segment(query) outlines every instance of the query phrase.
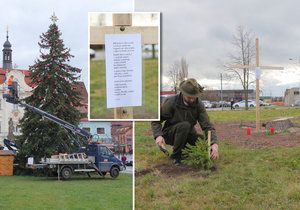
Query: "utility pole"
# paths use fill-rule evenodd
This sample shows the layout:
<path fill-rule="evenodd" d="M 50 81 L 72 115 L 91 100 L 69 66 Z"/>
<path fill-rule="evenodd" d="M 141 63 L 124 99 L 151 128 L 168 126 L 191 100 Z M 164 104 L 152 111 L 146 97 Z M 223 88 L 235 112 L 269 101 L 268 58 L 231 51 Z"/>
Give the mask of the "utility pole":
<path fill-rule="evenodd" d="M 220 73 L 221 83 L 221 102 L 222 112 L 223 110 L 223 94 L 222 81 L 222 73 Z"/>

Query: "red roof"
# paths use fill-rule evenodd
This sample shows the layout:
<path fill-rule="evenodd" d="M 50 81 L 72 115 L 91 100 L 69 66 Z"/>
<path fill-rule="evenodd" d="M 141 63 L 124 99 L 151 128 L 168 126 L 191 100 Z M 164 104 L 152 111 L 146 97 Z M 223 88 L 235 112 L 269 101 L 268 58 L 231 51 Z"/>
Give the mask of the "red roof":
<path fill-rule="evenodd" d="M 88 95 L 84 82 L 77 82 L 77 85 L 73 87 L 73 90 L 77 90 L 80 94 L 82 99 L 81 103 L 86 104 L 88 104 Z"/>
<path fill-rule="evenodd" d="M 76 108 L 82 113 L 84 113 L 84 117 L 82 119 L 83 121 L 87 120 L 88 104 L 88 94 L 85 86 L 83 82 L 78 82 L 76 86 L 73 87 L 74 90 L 78 90 L 81 96 L 81 103 L 84 105 Z M 0 84 L 3 84 L 6 80 L 6 74 L 11 71 L 14 70 L 22 72 L 25 76 L 25 83 L 33 88 L 36 85 L 30 85 L 32 80 L 31 79 L 29 70 L 17 69 L 11 69 L 7 70 L 7 69 L 0 68 Z"/>
<path fill-rule="evenodd" d="M 81 98 L 81 102 L 82 106 L 76 108 L 82 113 L 84 113 L 84 117 L 80 120 L 83 121 L 89 121 L 87 120 L 88 106 L 88 94 L 85 86 L 83 82 L 78 82 L 76 86 L 73 87 L 73 90 L 78 91 L 80 94 Z"/>
<path fill-rule="evenodd" d="M 176 91 L 161 91 L 161 95 L 175 95 L 176 93 Z"/>
<path fill-rule="evenodd" d="M 3 84 L 6 80 L 6 74 L 11 71 L 14 70 L 22 72 L 25 76 L 25 83 L 30 86 L 31 86 L 30 83 L 31 83 L 30 72 L 29 70 L 17 69 L 11 69 L 7 70 L 7 69 L 0 68 L 0 84 Z"/>
<path fill-rule="evenodd" d="M 128 121 L 113 121 L 111 122 L 112 126 L 132 126 L 132 122 Z"/>

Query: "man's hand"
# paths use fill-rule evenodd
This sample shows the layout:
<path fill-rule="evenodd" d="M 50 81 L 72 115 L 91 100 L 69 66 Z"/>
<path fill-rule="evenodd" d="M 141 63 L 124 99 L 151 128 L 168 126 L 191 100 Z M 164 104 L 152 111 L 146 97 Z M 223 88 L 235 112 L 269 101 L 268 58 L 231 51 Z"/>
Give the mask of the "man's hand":
<path fill-rule="evenodd" d="M 156 139 L 156 144 L 165 149 L 165 141 L 163 137 L 162 136 L 158 136 Z"/>
<path fill-rule="evenodd" d="M 216 144 L 211 145 L 211 157 L 214 161 L 215 160 L 219 158 L 218 148 L 218 144 L 214 143 Z"/>

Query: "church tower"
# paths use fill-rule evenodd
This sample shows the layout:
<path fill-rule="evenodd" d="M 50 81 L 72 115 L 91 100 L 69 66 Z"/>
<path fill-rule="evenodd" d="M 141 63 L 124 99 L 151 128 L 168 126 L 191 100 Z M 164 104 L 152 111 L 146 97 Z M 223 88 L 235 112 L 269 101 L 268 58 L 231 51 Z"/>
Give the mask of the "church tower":
<path fill-rule="evenodd" d="M 11 45 L 8 39 L 9 38 L 8 34 L 8 30 L 7 29 L 7 34 L 6 38 L 7 38 L 3 46 L 3 67 L 1 68 L 6 69 L 12 69 L 12 52 Z"/>

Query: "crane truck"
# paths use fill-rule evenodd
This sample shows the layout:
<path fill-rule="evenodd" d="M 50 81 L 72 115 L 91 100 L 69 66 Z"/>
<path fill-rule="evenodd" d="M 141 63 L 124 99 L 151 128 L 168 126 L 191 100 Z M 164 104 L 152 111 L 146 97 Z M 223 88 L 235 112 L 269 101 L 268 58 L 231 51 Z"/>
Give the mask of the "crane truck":
<path fill-rule="evenodd" d="M 57 172 L 59 180 L 61 178 L 65 180 L 70 179 L 74 173 L 79 172 L 85 172 L 90 178 L 90 172 L 96 172 L 103 177 L 109 172 L 112 178 L 116 178 L 119 176 L 119 172 L 126 169 L 126 167 L 122 162 L 122 161 L 115 157 L 113 153 L 106 145 L 100 144 L 96 142 L 91 142 L 85 147 L 80 148 L 80 152 L 69 154 L 63 154 L 53 155 L 49 158 L 42 158 L 39 163 L 40 164 L 35 164 L 33 158 L 29 158 L 27 166 L 33 169 L 44 169 L 48 171 Z M 63 120 L 40 109 L 20 101 L 18 94 L 18 84 L 15 80 L 12 85 L 8 87 L 10 93 L 4 93 L 3 98 L 9 103 L 16 104 L 22 107 L 26 108 L 59 125 L 66 129 L 67 129 L 74 133 L 84 137 L 88 140 L 92 138 L 92 136 L 89 132 Z"/>

